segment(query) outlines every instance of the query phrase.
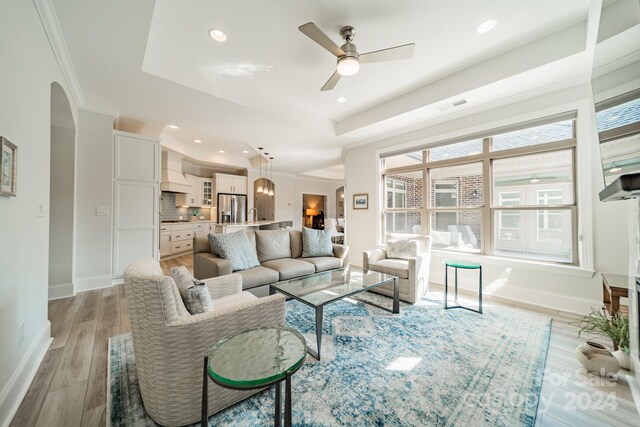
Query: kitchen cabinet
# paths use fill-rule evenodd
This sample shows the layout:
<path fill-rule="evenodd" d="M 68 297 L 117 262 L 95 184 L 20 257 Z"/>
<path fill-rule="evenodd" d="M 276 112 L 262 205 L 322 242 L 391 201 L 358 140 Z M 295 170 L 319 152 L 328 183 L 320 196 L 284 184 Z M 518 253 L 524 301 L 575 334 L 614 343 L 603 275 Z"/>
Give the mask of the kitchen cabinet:
<path fill-rule="evenodd" d="M 216 193 L 244 194 L 245 196 L 247 193 L 247 181 L 245 176 L 234 175 L 220 174 L 215 174 L 215 181 Z"/>
<path fill-rule="evenodd" d="M 191 207 L 201 207 L 202 197 L 201 182 L 202 178 L 192 175 L 185 174 L 185 180 L 189 183 L 191 187 L 191 192 L 184 194 L 181 193 L 176 195 L 176 207 L 188 206 Z"/>
<path fill-rule="evenodd" d="M 160 258 L 171 254 L 171 225 L 161 224 L 160 227 Z"/>
<path fill-rule="evenodd" d="M 203 178 L 199 181 L 201 181 L 201 207 L 210 207 L 215 205 L 215 201 L 213 199 L 213 187 L 214 179 Z"/>
<path fill-rule="evenodd" d="M 214 232 L 215 228 L 215 223 L 211 222 L 202 222 L 183 223 L 165 223 L 160 226 L 160 256 L 163 258 L 180 255 L 193 250 L 193 237 L 205 237 L 210 233 Z"/>

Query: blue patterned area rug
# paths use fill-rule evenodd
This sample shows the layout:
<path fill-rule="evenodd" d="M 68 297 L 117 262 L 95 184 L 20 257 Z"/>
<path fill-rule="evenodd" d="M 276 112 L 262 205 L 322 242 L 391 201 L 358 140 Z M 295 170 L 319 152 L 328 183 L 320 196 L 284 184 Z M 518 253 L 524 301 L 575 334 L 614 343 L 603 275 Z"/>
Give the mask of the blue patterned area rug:
<path fill-rule="evenodd" d="M 485 314 L 481 315 L 464 310 L 443 310 L 441 301 L 424 300 L 414 306 L 401 304 L 401 314 L 396 315 L 347 299 L 324 308 L 324 333 L 320 363 L 308 355 L 306 364 L 293 376 L 293 424 L 301 426 L 328 426 L 347 425 L 378 426 L 423 425 L 446 426 L 534 426 L 548 347 L 551 322 L 549 318 L 507 308 L 495 308 L 485 305 Z M 111 425 L 156 425 L 144 410 L 138 388 L 131 334 L 123 334 L 109 339 L 109 386 L 108 405 Z M 272 387 L 209 418 L 210 425 L 241 426 L 273 425 L 274 392 Z M 314 311 L 295 301 L 288 301 L 286 323 L 302 332 L 310 346 L 315 347 Z M 381 296 L 367 294 L 367 298 L 388 305 L 391 300 Z"/>

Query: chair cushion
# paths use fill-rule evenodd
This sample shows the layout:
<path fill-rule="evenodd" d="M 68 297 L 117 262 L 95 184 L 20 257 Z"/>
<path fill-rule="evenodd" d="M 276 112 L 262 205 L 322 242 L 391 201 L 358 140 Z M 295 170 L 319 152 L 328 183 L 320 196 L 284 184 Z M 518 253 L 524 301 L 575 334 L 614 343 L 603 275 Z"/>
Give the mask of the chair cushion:
<path fill-rule="evenodd" d="M 387 250 L 387 258 L 407 259 L 412 258 L 418 256 L 420 245 L 419 241 L 414 240 L 402 239 L 395 241 L 387 241 L 386 252 Z"/>
<path fill-rule="evenodd" d="M 215 311 L 224 310 L 235 305 L 241 304 L 250 301 L 257 299 L 257 297 L 252 294 L 248 292 L 242 292 L 223 297 L 215 300 Z"/>
<path fill-rule="evenodd" d="M 213 302 L 208 289 L 204 282 L 195 279 L 185 266 L 171 268 L 171 275 L 178 288 L 181 297 L 187 311 L 192 315 L 207 312 L 213 310 Z"/>
<path fill-rule="evenodd" d="M 242 277 L 242 289 L 248 289 L 277 282 L 279 281 L 279 273 L 274 270 L 260 266 L 238 272 Z"/>
<path fill-rule="evenodd" d="M 259 262 L 263 262 L 275 259 L 286 258 L 291 258 L 290 233 L 285 230 L 255 230 L 257 255 Z"/>
<path fill-rule="evenodd" d="M 209 234 L 209 238 L 211 247 L 211 252 L 231 262 L 233 271 L 243 270 L 259 266 L 260 264 L 256 255 L 255 246 L 252 247 L 246 232 L 242 231 L 223 234 Z"/>
<path fill-rule="evenodd" d="M 333 256 L 333 249 L 330 230 L 317 230 L 303 227 L 302 232 L 302 258 L 311 257 L 316 257 Z"/>
<path fill-rule="evenodd" d="M 262 263 L 262 266 L 277 271 L 279 274 L 279 280 L 286 280 L 301 276 L 315 273 L 315 266 L 308 262 L 299 259 L 283 258 L 284 259 L 273 260 Z"/>
<path fill-rule="evenodd" d="M 369 264 L 369 268 L 374 271 L 397 276 L 401 278 L 408 279 L 409 277 L 409 261 L 401 259 L 384 259 Z"/>
<path fill-rule="evenodd" d="M 304 258 L 304 261 L 311 263 L 315 266 L 315 271 L 318 272 L 335 269 L 341 268 L 343 266 L 340 258 L 335 257 L 320 257 Z"/>

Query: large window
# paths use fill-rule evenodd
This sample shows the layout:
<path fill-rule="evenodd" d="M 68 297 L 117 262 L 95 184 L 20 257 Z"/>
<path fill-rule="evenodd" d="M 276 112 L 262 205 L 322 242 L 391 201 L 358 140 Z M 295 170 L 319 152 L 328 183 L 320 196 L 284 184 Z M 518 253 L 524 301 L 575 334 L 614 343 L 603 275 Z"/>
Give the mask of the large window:
<path fill-rule="evenodd" d="M 436 148 L 421 147 L 408 154 L 397 154 L 383 158 L 383 176 L 386 200 L 383 213 L 384 233 L 431 234 L 434 249 L 469 252 L 572 264 L 577 264 L 577 238 L 576 234 L 577 214 L 575 191 L 575 120 L 572 113 L 558 119 L 516 126 L 491 133 L 486 137 L 436 144 Z M 424 175 L 428 185 L 422 185 Z"/>

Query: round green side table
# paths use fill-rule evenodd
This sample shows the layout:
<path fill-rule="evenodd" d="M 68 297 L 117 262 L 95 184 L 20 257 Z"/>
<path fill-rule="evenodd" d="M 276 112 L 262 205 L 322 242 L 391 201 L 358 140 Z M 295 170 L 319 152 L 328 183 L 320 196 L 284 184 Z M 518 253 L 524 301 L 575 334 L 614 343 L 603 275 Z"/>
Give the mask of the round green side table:
<path fill-rule="evenodd" d="M 275 426 L 279 427 L 281 423 L 282 406 L 281 401 L 281 382 L 285 382 L 284 426 L 291 427 L 291 377 L 304 363 L 307 351 L 305 339 L 300 333 L 288 327 L 277 326 L 275 327 L 255 327 L 221 339 L 204 358 L 204 365 L 202 401 L 202 426 L 208 426 L 208 378 L 221 387 L 236 390 L 262 389 L 275 384 Z"/>
<path fill-rule="evenodd" d="M 481 264 L 457 259 L 446 259 L 442 261 L 445 265 L 445 285 L 444 308 L 447 309 L 460 308 L 482 314 L 482 268 Z M 455 300 L 457 303 L 458 297 L 458 269 L 475 270 L 479 270 L 479 306 L 478 310 L 460 305 L 450 306 L 448 304 L 448 273 L 449 267 L 454 268 L 455 274 Z"/>

